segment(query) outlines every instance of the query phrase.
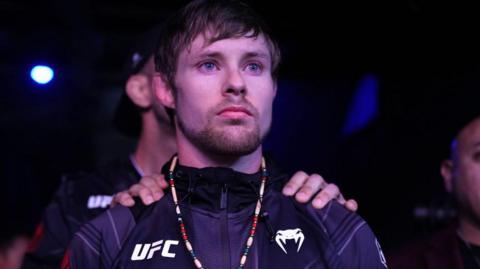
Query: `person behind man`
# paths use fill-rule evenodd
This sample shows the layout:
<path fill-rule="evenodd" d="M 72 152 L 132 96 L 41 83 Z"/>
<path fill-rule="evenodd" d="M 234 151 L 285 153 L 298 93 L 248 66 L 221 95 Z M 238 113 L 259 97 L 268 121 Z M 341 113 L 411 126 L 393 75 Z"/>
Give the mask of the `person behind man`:
<path fill-rule="evenodd" d="M 23 262 L 22 268 L 58 268 L 66 248 L 74 234 L 83 224 L 107 210 L 114 194 L 119 193 L 115 197 L 117 202 L 131 207 L 134 203 L 132 196 L 140 196 L 143 203 L 149 204 L 163 196 L 163 190 L 167 185 L 160 173 L 160 165 L 166 162 L 176 152 L 175 135 L 175 129 L 163 106 L 155 99 L 151 85 L 154 72 L 153 53 L 160 26 L 157 26 L 147 33 L 129 60 L 128 66 L 129 72 L 125 87 L 125 93 L 119 105 L 116 121 L 120 130 L 128 134 L 138 137 L 137 147 L 133 154 L 120 160 L 115 161 L 89 174 L 83 173 L 69 175 L 64 178 L 52 201 L 47 208 Z M 332 184 L 326 184 L 322 177 L 317 174 L 308 175 L 303 172 L 297 172 L 285 187 L 284 195 L 295 195 L 299 202 L 307 202 L 315 195 L 312 202 L 314 206 L 320 208 L 330 200 L 339 195 L 338 188 Z M 352 210 L 356 210 L 355 201 L 351 200 L 345 202 L 340 196 L 340 202 L 344 202 L 346 207 Z M 317 193 L 321 187 L 323 191 Z"/>
<path fill-rule="evenodd" d="M 170 193 L 154 204 L 129 208 L 119 206 L 109 210 L 84 226 L 74 237 L 64 259 L 63 268 L 370 268 L 386 268 L 385 260 L 375 237 L 363 219 L 334 202 L 322 210 L 316 210 L 309 205 L 300 204 L 280 193 L 283 176 L 262 157 L 262 141 L 270 128 L 273 100 L 276 94 L 276 78 L 280 56 L 278 46 L 259 17 L 246 5 L 238 1 L 220 1 L 198 0 L 189 3 L 169 20 L 161 35 L 155 60 L 158 74 L 154 79 L 155 97 L 175 113 L 176 138 L 178 153 L 163 167 L 170 186 Z"/>
<path fill-rule="evenodd" d="M 480 139 L 480 113 L 476 112 L 476 117 L 468 115 L 462 119 L 458 119 L 459 122 L 467 121 L 464 125 L 455 130 L 455 137 L 451 143 L 450 157 L 441 163 L 441 173 L 446 191 L 452 194 L 456 204 L 458 214 L 455 222 L 428 238 L 405 246 L 388 254 L 389 268 L 398 269 L 406 268 L 411 269 L 480 269 Z"/>

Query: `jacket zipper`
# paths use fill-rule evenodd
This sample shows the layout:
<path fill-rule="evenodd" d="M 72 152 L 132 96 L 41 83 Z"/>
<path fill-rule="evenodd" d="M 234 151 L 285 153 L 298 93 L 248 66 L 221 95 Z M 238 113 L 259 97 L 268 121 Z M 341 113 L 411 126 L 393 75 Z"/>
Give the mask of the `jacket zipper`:
<path fill-rule="evenodd" d="M 220 228 L 221 242 L 222 264 L 223 264 L 222 268 L 230 269 L 231 260 L 230 253 L 230 243 L 228 227 L 228 214 L 227 216 L 228 211 L 227 207 L 228 199 L 228 188 L 227 184 L 224 184 L 221 189 L 220 206 L 221 211 L 220 212 Z"/>
<path fill-rule="evenodd" d="M 224 184 L 221 189 L 220 205 L 220 209 L 222 210 L 226 210 L 227 208 L 228 192 L 228 188 L 227 184 Z"/>

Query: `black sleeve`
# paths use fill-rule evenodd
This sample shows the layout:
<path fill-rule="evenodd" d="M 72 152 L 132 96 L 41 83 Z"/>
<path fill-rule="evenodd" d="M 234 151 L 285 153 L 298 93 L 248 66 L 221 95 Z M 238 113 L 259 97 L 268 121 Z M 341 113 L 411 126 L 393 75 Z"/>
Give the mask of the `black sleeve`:
<path fill-rule="evenodd" d="M 99 216 L 83 225 L 81 229 L 75 234 L 65 255 L 63 268 L 68 269 L 73 269 L 96 268 L 100 269 L 105 268 L 115 268 L 115 259 L 122 250 L 124 243 L 130 235 L 136 224 L 136 222 L 130 208 L 119 205 L 108 210 Z"/>
<path fill-rule="evenodd" d="M 338 259 L 338 263 L 343 265 L 343 268 L 370 269 L 387 269 L 387 264 L 382 249 L 374 234 L 366 222 L 358 215 L 347 210 L 335 201 L 331 201 L 323 210 L 316 210 L 310 204 L 307 207 L 315 219 L 328 234 L 329 240 L 334 247 L 334 251 L 333 255 L 335 259 Z"/>
<path fill-rule="evenodd" d="M 34 237 L 31 242 L 28 250 L 26 254 L 22 265 L 22 269 L 39 268 L 37 269 L 52 268 L 59 268 L 65 251 L 76 230 L 77 230 L 83 222 L 67 212 L 67 208 L 70 211 L 75 211 L 72 199 L 71 191 L 74 187 L 75 180 L 67 177 L 63 177 L 61 185 L 55 194 L 52 200 L 45 209 L 40 223 L 37 227 Z"/>

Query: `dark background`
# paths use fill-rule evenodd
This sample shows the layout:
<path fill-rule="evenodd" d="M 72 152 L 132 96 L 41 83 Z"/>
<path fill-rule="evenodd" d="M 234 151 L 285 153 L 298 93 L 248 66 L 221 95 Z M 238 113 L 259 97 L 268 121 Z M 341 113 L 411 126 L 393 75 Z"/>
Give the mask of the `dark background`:
<path fill-rule="evenodd" d="M 478 7 L 457 1 L 417 1 L 413 0 L 381 1 L 366 0 L 362 1 L 323 1 L 314 4 L 310 1 L 251 1 L 253 6 L 265 17 L 282 43 L 283 58 L 272 131 L 264 146 L 289 173 L 298 170 L 321 173 L 328 181 L 338 184 L 345 196 L 356 198 L 360 205 L 360 214 L 364 216 L 387 248 L 395 246 L 414 236 L 426 233 L 443 222 L 448 200 L 443 192 L 439 169 L 440 162 L 448 153 L 448 146 L 453 133 L 477 107 L 479 66 L 478 57 Z M 116 157 L 125 155 L 134 148 L 134 141 L 118 133 L 112 125 L 113 113 L 122 92 L 125 77 L 122 73 L 128 55 L 143 33 L 186 1 L 120 1 L 116 0 L 66 1 L 7 1 L 0 1 L 0 88 L 1 172 L 2 236 L 7 237 L 17 231 L 30 233 L 58 184 L 61 173 L 92 169 Z M 56 72 L 53 82 L 45 86 L 36 86 L 29 77 L 29 68 L 38 63 L 50 64 Z M 428 208 L 425 218 L 414 217 L 414 208 Z"/>

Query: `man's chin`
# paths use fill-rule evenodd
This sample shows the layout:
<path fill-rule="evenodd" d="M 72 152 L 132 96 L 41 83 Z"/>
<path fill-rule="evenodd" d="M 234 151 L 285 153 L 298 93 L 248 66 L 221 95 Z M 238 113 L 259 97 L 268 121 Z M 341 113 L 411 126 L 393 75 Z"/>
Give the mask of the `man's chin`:
<path fill-rule="evenodd" d="M 238 143 L 234 144 L 224 143 L 220 145 L 218 144 L 213 147 L 210 147 L 210 151 L 215 154 L 217 155 L 232 156 L 239 156 L 237 157 L 244 156 L 250 154 L 255 151 L 258 147 L 259 145 L 255 143 L 256 144 L 242 144 Z"/>
<path fill-rule="evenodd" d="M 216 151 L 220 154 L 225 155 L 246 155 L 251 153 L 257 149 L 260 144 L 260 139 L 259 134 L 255 130 L 243 131 L 236 130 L 230 131 L 223 129 L 223 132 L 214 134 L 210 137 L 209 146 L 210 150 Z"/>
<path fill-rule="evenodd" d="M 255 128 L 251 126 L 241 125 L 230 125 L 219 128 L 217 130 L 218 133 L 224 133 L 223 136 L 233 137 L 236 139 L 242 139 L 242 137 L 246 137 L 254 135 L 256 132 Z"/>

